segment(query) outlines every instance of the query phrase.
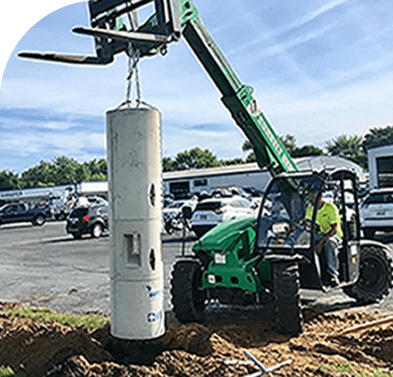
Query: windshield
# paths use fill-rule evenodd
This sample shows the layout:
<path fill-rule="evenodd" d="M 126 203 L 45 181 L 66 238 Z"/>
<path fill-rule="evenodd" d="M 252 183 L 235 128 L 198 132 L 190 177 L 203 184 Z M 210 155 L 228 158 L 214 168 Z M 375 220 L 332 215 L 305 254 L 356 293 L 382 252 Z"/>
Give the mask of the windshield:
<path fill-rule="evenodd" d="M 178 202 L 173 202 L 168 205 L 167 208 L 173 209 L 175 208 L 179 208 L 185 203 L 182 201 Z"/>
<path fill-rule="evenodd" d="M 311 193 L 320 190 L 321 183 L 313 177 L 308 177 L 276 179 L 269 188 L 265 196 L 258 220 L 258 247 L 286 247 L 290 248 L 294 246 L 308 248 L 311 243 L 311 237 L 310 228 L 301 222 L 305 219 L 307 214 L 312 216 L 314 209 L 313 205 L 308 201 Z"/>
<path fill-rule="evenodd" d="M 356 182 L 354 176 L 349 173 L 339 171 L 333 175 L 324 178 L 317 174 L 298 176 L 288 176 L 275 179 L 269 187 L 265 195 L 258 219 L 258 248 L 309 248 L 317 235 L 324 234 L 328 232 L 332 223 L 329 221 L 338 221 L 338 236 L 345 239 L 345 242 L 359 239 L 360 235 L 356 189 Z"/>
<path fill-rule="evenodd" d="M 71 218 L 81 218 L 87 214 L 88 212 L 88 208 L 84 207 L 82 207 L 74 209 L 70 215 Z"/>

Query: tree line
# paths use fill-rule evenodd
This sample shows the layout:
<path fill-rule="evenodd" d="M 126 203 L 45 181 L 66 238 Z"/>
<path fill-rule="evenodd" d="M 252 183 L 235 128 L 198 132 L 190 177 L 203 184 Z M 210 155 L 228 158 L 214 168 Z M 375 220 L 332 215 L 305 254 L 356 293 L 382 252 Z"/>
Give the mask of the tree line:
<path fill-rule="evenodd" d="M 384 127 L 376 127 L 372 128 L 362 137 L 355 135 L 351 135 L 343 134 L 326 142 L 324 148 L 320 148 L 316 146 L 309 144 L 298 146 L 295 136 L 291 134 L 279 137 L 292 157 L 316 156 L 320 155 L 339 156 L 355 162 L 365 169 L 368 169 L 367 149 L 371 147 L 388 143 L 393 141 L 393 126 L 388 126 Z M 245 159 L 238 158 L 226 160 L 218 159 L 211 151 L 198 148 L 194 148 L 188 151 L 180 152 L 173 158 L 167 157 L 163 159 L 163 165 L 164 171 L 172 171 L 211 167 L 247 163 L 256 161 L 256 159 L 251 142 L 247 140 L 242 145 L 243 151 L 251 151 Z"/>
<path fill-rule="evenodd" d="M 102 181 L 107 179 L 107 163 L 105 159 L 94 159 L 90 161 L 81 163 L 73 159 L 68 158 L 64 156 L 60 156 L 49 162 L 41 161 L 39 164 L 24 171 L 20 175 L 10 171 L 4 171 L 0 172 L 0 190 L 8 190 L 12 189 L 54 186 L 72 183 L 79 183 L 83 181 Z"/>
<path fill-rule="evenodd" d="M 0 171 L 0 190 L 49 186 L 53 186 L 72 183 L 79 183 L 83 181 L 103 181 L 107 179 L 107 160 L 103 158 L 80 163 L 74 159 L 61 156 L 49 162 L 43 161 L 19 174 L 9 171 Z M 342 135 L 326 142 L 324 149 L 311 145 L 298 146 L 294 135 L 288 134 L 280 138 L 292 157 L 327 155 L 343 157 L 352 161 L 367 169 L 367 148 L 378 145 L 393 142 L 393 126 L 371 128 L 363 137 L 355 135 Z M 242 149 L 250 152 L 246 158 L 218 159 L 211 150 L 196 147 L 186 151 L 180 152 L 173 158 L 165 156 L 162 161 L 164 172 L 194 169 L 223 166 L 247 163 L 256 161 L 251 142 L 246 140 L 243 144 Z"/>

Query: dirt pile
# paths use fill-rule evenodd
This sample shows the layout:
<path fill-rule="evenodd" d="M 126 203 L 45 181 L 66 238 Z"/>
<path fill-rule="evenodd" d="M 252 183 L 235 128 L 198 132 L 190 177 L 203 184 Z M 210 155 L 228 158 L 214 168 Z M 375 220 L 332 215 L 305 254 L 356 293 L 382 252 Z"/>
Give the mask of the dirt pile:
<path fill-rule="evenodd" d="M 345 334 L 344 330 L 388 316 L 366 311 L 353 309 L 329 314 L 307 315 L 303 334 L 293 339 L 272 331 L 272 323 L 263 319 L 236 321 L 221 324 L 217 323 L 177 325 L 169 327 L 164 337 L 152 342 L 127 342 L 115 340 L 109 335 L 109 327 L 105 326 L 95 332 L 78 327 L 47 322 L 37 319 L 16 318 L 0 313 L 0 365 L 9 365 L 15 372 L 31 376 L 140 376 L 179 376 L 246 376 L 260 369 L 243 353 L 247 350 L 268 369 L 289 359 L 293 361 L 274 373 L 280 376 L 348 376 L 379 369 L 393 373 L 393 321 L 366 327 L 355 327 Z"/>

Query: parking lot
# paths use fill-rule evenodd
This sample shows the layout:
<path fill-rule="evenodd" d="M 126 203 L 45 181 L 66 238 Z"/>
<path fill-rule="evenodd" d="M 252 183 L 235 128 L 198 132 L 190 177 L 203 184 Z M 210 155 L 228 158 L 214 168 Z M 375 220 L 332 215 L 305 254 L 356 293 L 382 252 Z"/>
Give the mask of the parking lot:
<path fill-rule="evenodd" d="M 19 224 L 2 226 L 0 230 L 0 254 L 1 258 L 0 271 L 0 301 L 18 301 L 36 305 L 44 305 L 57 310 L 78 313 L 97 312 L 109 315 L 110 305 L 109 292 L 110 288 L 109 273 L 109 236 L 94 239 L 88 236 L 76 241 L 65 232 L 65 222 L 50 222 L 41 227 L 37 227 L 30 224 Z M 163 235 L 163 253 L 165 276 L 165 291 L 168 293 L 170 269 L 176 257 L 182 250 L 182 244 L 179 239 L 179 233 L 171 236 Z M 169 304 L 166 298 L 165 303 L 167 309 Z M 189 241 L 187 248 L 193 243 Z"/>
<path fill-rule="evenodd" d="M 75 240 L 65 232 L 65 222 L 50 222 L 41 227 L 24 224 L 9 225 L 0 227 L 0 301 L 16 301 L 34 305 L 45 306 L 63 312 L 83 313 L 92 312 L 103 314 L 110 314 L 109 248 L 109 237 L 105 236 L 97 239 L 86 236 L 79 240 Z M 170 235 L 163 234 L 163 252 L 165 288 L 165 310 L 170 310 L 169 284 L 171 267 L 178 256 L 182 251 L 182 243 L 181 232 Z M 302 292 L 302 296 L 309 302 L 314 304 L 340 306 L 351 305 L 350 301 L 340 290 L 324 295 L 315 296 L 314 292 Z M 372 307 L 385 311 L 393 311 L 393 298 L 391 294 L 384 302 Z M 196 237 L 192 234 L 187 234 L 185 249 L 189 250 Z M 376 235 L 379 239 L 393 246 L 393 237 L 388 235 Z"/>

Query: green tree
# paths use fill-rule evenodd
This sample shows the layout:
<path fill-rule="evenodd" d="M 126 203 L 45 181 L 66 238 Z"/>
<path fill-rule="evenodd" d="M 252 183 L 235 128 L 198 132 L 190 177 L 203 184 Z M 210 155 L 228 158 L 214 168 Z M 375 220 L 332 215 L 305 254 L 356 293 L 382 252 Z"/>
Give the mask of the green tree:
<path fill-rule="evenodd" d="M 196 147 L 188 151 L 180 152 L 176 155 L 175 160 L 176 170 L 181 170 L 196 169 L 220 166 L 220 163 L 217 158 L 212 152 L 207 149 L 203 150 L 198 147 Z"/>
<path fill-rule="evenodd" d="M 292 151 L 291 156 L 293 157 L 297 157 L 316 156 L 323 155 L 324 153 L 322 149 L 313 145 L 307 144 L 308 145 L 304 145 L 301 147 L 297 147 Z"/>
<path fill-rule="evenodd" d="M 74 176 L 74 182 L 81 183 L 79 182 L 87 181 L 91 180 L 92 175 L 88 165 L 88 163 L 83 163 L 81 164 L 77 163 L 79 164 L 75 167 Z"/>
<path fill-rule="evenodd" d="M 78 182 L 76 172 L 78 169 L 80 164 L 76 160 L 68 158 L 64 156 L 60 156 L 53 160 L 54 176 L 54 180 L 56 185 L 68 184 L 69 183 Z"/>
<path fill-rule="evenodd" d="M 163 171 L 166 172 L 176 171 L 176 164 L 174 160 L 170 157 L 164 157 L 162 160 Z"/>
<path fill-rule="evenodd" d="M 85 165 L 88 170 L 89 174 L 89 179 L 92 180 L 96 180 L 92 178 L 94 177 L 101 176 L 107 176 L 107 171 L 108 171 L 107 167 L 107 163 L 106 159 L 103 158 L 98 160 L 96 159 L 83 163 L 84 167 Z"/>
<path fill-rule="evenodd" d="M 225 166 L 234 165 L 238 165 L 243 164 L 246 162 L 241 158 L 235 158 L 231 159 L 223 159 L 219 160 L 220 165 Z"/>
<path fill-rule="evenodd" d="M 256 156 L 254 152 L 251 152 L 246 158 L 246 163 L 252 163 L 257 162 Z"/>
<path fill-rule="evenodd" d="M 19 188 L 21 184 L 20 179 L 18 175 L 10 171 L 3 171 L 1 172 L 0 173 L 0 190 L 10 190 Z"/>
<path fill-rule="evenodd" d="M 247 139 L 243 142 L 242 149 L 244 152 L 248 151 L 252 151 L 251 152 L 246 158 L 246 161 L 244 162 L 249 163 L 256 162 L 256 157 L 252 143 Z"/>
<path fill-rule="evenodd" d="M 46 186 L 55 185 L 56 183 L 54 179 L 54 168 L 52 164 L 41 160 L 39 164 L 22 172 L 21 177 L 21 186 L 24 188 L 30 188 L 39 186 Z"/>
<path fill-rule="evenodd" d="M 389 126 L 382 127 L 378 127 L 372 128 L 365 134 L 362 145 L 365 150 L 368 147 L 370 147 L 387 143 L 393 142 L 393 126 Z"/>
<path fill-rule="evenodd" d="M 297 142 L 295 136 L 291 134 L 287 134 L 285 135 L 280 137 L 280 139 L 283 144 L 287 150 L 290 155 L 292 155 L 295 150 L 298 149 L 297 144 Z"/>
<path fill-rule="evenodd" d="M 301 157 L 310 156 L 323 155 L 323 150 L 320 148 L 313 145 L 305 145 L 301 147 L 297 147 L 297 142 L 295 136 L 291 134 L 286 134 L 288 135 L 280 136 L 280 139 L 284 146 L 287 150 L 291 157 Z M 246 140 L 242 146 L 243 151 L 253 150 L 252 142 Z M 246 162 L 256 162 L 256 157 L 254 152 L 253 152 L 247 156 Z"/>
<path fill-rule="evenodd" d="M 106 181 L 107 179 L 107 175 L 103 173 L 96 173 L 92 175 L 89 180 L 92 181 Z"/>
<path fill-rule="evenodd" d="M 292 157 L 299 157 L 314 156 L 323 155 L 323 150 L 320 148 L 310 144 L 307 144 L 300 147 L 297 144 L 297 142 L 295 136 L 291 134 L 287 134 L 287 135 L 280 137 L 281 140 L 288 152 Z"/>
<path fill-rule="evenodd" d="M 367 157 L 364 152 L 362 146 L 362 137 L 355 135 L 352 136 L 348 135 L 342 135 L 326 143 L 327 150 L 329 154 L 342 157 L 357 163 L 364 168 L 366 167 L 367 163 Z"/>
<path fill-rule="evenodd" d="M 245 151 L 253 150 L 253 146 L 251 142 L 247 139 L 245 140 L 244 141 L 242 146 L 242 150 Z"/>
<path fill-rule="evenodd" d="M 106 180 L 107 178 L 107 163 L 105 159 L 96 159 L 86 162 L 80 163 L 74 159 L 71 159 L 61 155 L 50 162 L 41 161 L 38 165 L 28 169 L 21 174 L 21 186 L 25 188 L 41 186 L 49 186 L 66 184 L 75 182 L 78 183 L 83 181 Z"/>

